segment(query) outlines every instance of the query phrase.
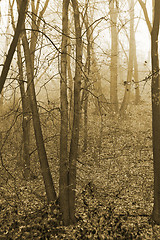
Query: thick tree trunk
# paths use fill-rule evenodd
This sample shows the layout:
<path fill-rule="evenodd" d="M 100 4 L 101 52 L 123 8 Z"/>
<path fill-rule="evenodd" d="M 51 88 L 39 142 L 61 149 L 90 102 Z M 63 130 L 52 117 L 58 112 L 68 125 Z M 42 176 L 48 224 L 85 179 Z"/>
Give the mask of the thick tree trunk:
<path fill-rule="evenodd" d="M 160 1 L 159 0 L 155 0 L 154 15 L 153 28 L 151 34 L 151 47 L 152 67 L 152 120 L 153 140 L 153 151 L 154 171 L 154 203 L 153 212 L 152 217 L 153 215 L 153 220 L 158 224 L 160 224 L 160 126 L 159 122 L 160 118 L 160 86 L 159 69 L 158 48 L 159 23 Z"/>
<path fill-rule="evenodd" d="M 110 97 L 111 107 L 112 111 L 117 112 L 118 112 L 118 104 L 117 85 L 117 67 L 118 49 L 118 41 L 117 22 L 117 13 L 118 11 L 116 6 L 117 2 L 113 0 L 111 0 L 109 5 L 110 9 L 110 13 L 111 29 L 111 54 L 110 73 Z"/>
<path fill-rule="evenodd" d="M 60 88 L 61 110 L 61 120 L 60 141 L 60 170 L 59 189 L 60 207 L 63 217 L 64 225 L 68 225 L 70 223 L 69 206 L 69 190 L 68 186 L 69 184 L 68 173 L 69 169 L 68 158 L 68 111 L 67 90 L 67 50 L 68 36 L 67 38 L 68 32 L 68 14 L 69 0 L 63 0 L 63 4 L 62 25 L 62 35 L 61 56 L 61 75 Z"/>
<path fill-rule="evenodd" d="M 82 65 L 82 42 L 81 35 L 80 18 L 79 13 L 78 4 L 77 0 L 72 0 L 72 2 L 74 13 L 75 26 L 76 40 L 76 65 L 74 83 L 74 115 L 73 122 L 72 135 L 70 147 L 69 160 L 69 201 L 70 219 L 72 223 L 75 223 L 75 203 L 76 183 L 76 165 L 78 154 L 79 131 L 80 115 L 80 97 L 81 81 L 82 69 L 81 71 Z"/>
<path fill-rule="evenodd" d="M 47 157 L 45 148 L 44 143 L 41 126 L 39 117 L 37 104 L 35 91 L 34 82 L 34 76 L 33 71 L 30 51 L 28 41 L 26 35 L 26 33 L 24 32 L 22 41 L 24 50 L 25 60 L 27 72 L 28 90 L 27 88 L 29 98 L 30 106 L 32 114 L 33 123 L 35 136 L 38 154 L 41 168 L 41 170 L 45 186 L 46 193 L 48 202 L 49 203 L 56 200 L 56 194 L 55 189 L 53 183 L 53 181 L 50 170 Z"/>

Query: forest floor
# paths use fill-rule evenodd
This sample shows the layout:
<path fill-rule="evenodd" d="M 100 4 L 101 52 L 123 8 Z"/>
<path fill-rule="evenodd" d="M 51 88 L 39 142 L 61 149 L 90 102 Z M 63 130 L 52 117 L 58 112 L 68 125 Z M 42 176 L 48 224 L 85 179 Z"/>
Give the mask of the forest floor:
<path fill-rule="evenodd" d="M 41 177 L 38 173 L 38 165 L 34 164 L 33 170 L 37 177 L 27 181 L 23 180 L 15 175 L 14 171 L 18 171 L 10 161 L 7 166 L 10 172 L 6 173 L 6 169 L 1 164 L 0 169 L 1 176 L 0 181 L 0 220 L 0 239 L 85 239 L 105 239 L 109 240 L 114 239 L 160 239 L 160 226 L 155 225 L 151 218 L 153 203 L 153 168 L 152 145 L 151 120 L 151 106 L 145 102 L 137 106 L 131 105 L 127 115 L 123 118 L 105 116 L 100 120 L 99 116 L 95 115 L 91 116 L 89 122 L 88 147 L 85 153 L 80 152 L 77 169 L 77 207 L 76 214 L 78 221 L 76 225 L 67 227 L 62 226 L 62 222 L 58 206 L 51 210 L 51 206 L 46 205 L 45 195 Z M 55 153 L 50 154 L 51 143 L 47 143 L 49 159 L 56 188 L 58 191 L 58 176 L 56 176 L 58 169 L 58 157 L 57 150 L 54 148 Z M 9 153 L 5 157 L 9 158 Z"/>

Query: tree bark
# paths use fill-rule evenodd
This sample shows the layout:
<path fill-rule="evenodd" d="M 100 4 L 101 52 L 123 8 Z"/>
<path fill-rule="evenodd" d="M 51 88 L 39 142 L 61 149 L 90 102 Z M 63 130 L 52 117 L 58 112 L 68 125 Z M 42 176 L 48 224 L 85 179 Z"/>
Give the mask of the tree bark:
<path fill-rule="evenodd" d="M 73 108 L 74 108 L 73 85 L 72 66 L 71 68 L 72 62 L 73 60 L 71 56 L 72 52 L 72 49 L 71 44 L 72 44 L 69 32 L 68 31 L 67 48 L 67 78 L 68 76 L 67 80 L 68 92 L 67 90 L 68 96 L 68 142 L 72 141 L 71 140 L 72 129 L 73 123 Z M 70 32 L 74 32 L 74 29 L 73 20 L 71 16 L 70 22 L 68 19 L 68 29 L 70 29 Z"/>
<path fill-rule="evenodd" d="M 80 21 L 80 17 L 77 0 L 72 0 L 73 9 L 74 13 L 75 28 L 76 38 L 76 66 L 75 70 L 74 87 L 74 115 L 73 122 L 72 135 L 70 147 L 69 160 L 69 201 L 70 219 L 71 223 L 75 223 L 76 219 L 75 218 L 75 203 L 76 183 L 76 165 L 78 154 L 79 131 L 80 115 L 80 91 L 81 87 L 82 63 L 82 41 L 81 32 Z"/>
<path fill-rule="evenodd" d="M 22 102 L 22 116 L 23 114 L 22 123 L 22 159 L 20 159 L 22 162 L 23 170 L 23 175 L 27 180 L 30 176 L 30 172 L 31 174 L 30 167 L 30 163 L 29 146 L 29 142 L 30 126 L 29 105 L 26 93 L 25 92 L 24 82 L 23 77 L 23 66 L 21 52 L 21 48 L 20 39 L 18 39 L 17 48 L 17 63 L 19 71 L 19 78 L 18 82 L 19 84 Z M 9 1 L 9 6 L 10 6 L 9 10 L 11 17 L 12 21 L 12 25 L 14 32 L 16 28 L 17 27 L 15 27 L 13 10 L 14 0 L 11 5 L 11 1 Z M 18 11 L 20 11 L 20 1 L 17 0 L 17 3 Z M 23 30 L 24 28 L 24 23 L 22 26 Z"/>
<path fill-rule="evenodd" d="M 73 79 L 72 75 L 71 62 L 71 41 L 70 37 L 68 37 L 68 41 L 67 48 L 68 46 L 67 57 L 67 65 L 68 81 L 68 87 L 69 91 L 67 92 L 69 92 L 68 97 L 68 102 L 69 104 L 68 111 L 69 117 L 68 115 L 69 121 L 69 137 L 71 134 L 72 129 L 73 117 Z"/>
<path fill-rule="evenodd" d="M 25 94 L 23 79 L 22 80 L 23 76 L 22 63 L 20 53 L 20 45 L 21 44 L 17 45 L 18 51 L 17 50 L 18 58 L 18 64 L 20 75 L 21 80 L 20 83 L 20 90 L 22 98 L 23 116 L 23 121 L 22 125 L 23 129 L 23 137 L 24 143 L 23 141 L 24 147 L 24 157 L 26 169 L 25 170 L 25 175 L 27 176 L 29 172 L 29 145 L 30 125 L 30 113 L 28 98 L 28 92 L 27 90 Z M 31 1 L 32 11 L 32 30 L 39 30 L 41 21 L 41 19 L 47 7 L 49 0 L 46 0 L 44 4 L 44 6 L 40 13 L 38 17 L 37 16 L 39 8 L 39 1 L 37 1 L 37 3 L 36 8 L 34 1 Z M 30 50 L 29 48 L 31 55 L 31 65 L 33 74 L 34 76 L 34 66 L 35 52 L 37 41 L 38 35 L 38 31 L 31 31 L 31 37 Z M 18 11 L 19 10 L 20 12 L 20 0 L 17 0 Z M 27 67 L 26 71 L 30 71 L 29 67 L 28 69 Z M 24 25 L 23 23 L 23 28 L 25 28 Z M 13 15 L 12 13 L 12 17 L 13 19 Z"/>
<path fill-rule="evenodd" d="M 159 0 L 155 0 L 153 27 L 153 28 L 151 32 L 151 47 L 152 67 L 152 121 L 153 141 L 153 151 L 154 171 L 154 204 L 152 216 L 154 221 L 158 224 L 160 224 L 160 143 L 160 126 L 159 122 L 160 116 L 160 87 L 159 68 L 158 47 L 159 22 L 160 2 Z"/>
<path fill-rule="evenodd" d="M 69 184 L 68 173 L 69 169 L 68 162 L 68 111 L 67 90 L 67 58 L 68 28 L 68 9 L 70 0 L 63 0 L 63 4 L 62 23 L 62 35 L 61 56 L 61 71 L 60 90 L 61 112 L 61 120 L 60 141 L 60 168 L 59 172 L 60 174 L 59 185 L 59 189 L 60 207 L 63 217 L 64 225 L 69 225 L 70 221 L 69 208 L 69 190 L 68 186 Z"/>
<path fill-rule="evenodd" d="M 21 31 L 22 27 L 24 23 L 25 17 L 25 13 L 28 1 L 29 0 L 22 0 L 21 3 L 17 25 L 16 27 L 14 36 L 11 44 L 5 61 L 0 78 L 0 93 L 1 93 L 7 76 L 10 66 L 14 53 L 16 48 Z"/>
<path fill-rule="evenodd" d="M 56 200 L 56 194 L 49 166 L 45 148 L 44 143 L 41 126 L 39 117 L 37 104 L 35 91 L 34 82 L 34 78 L 33 69 L 31 63 L 32 63 L 31 59 L 31 55 L 27 38 L 26 33 L 24 32 L 22 40 L 24 50 L 25 60 L 27 72 L 28 90 L 27 88 L 29 98 L 30 106 L 32 114 L 33 123 L 35 136 L 38 154 L 43 178 L 47 197 L 48 203 L 49 203 Z"/>
<path fill-rule="evenodd" d="M 23 117 L 22 122 L 23 138 L 23 149 L 22 147 L 24 166 L 24 176 L 26 179 L 30 177 L 30 162 L 29 147 L 30 139 L 29 141 L 30 127 L 30 112 L 28 99 L 27 94 L 25 91 L 23 75 L 23 65 L 22 61 L 21 52 L 20 41 L 18 41 L 17 48 L 17 62 L 19 70 L 19 82 L 21 97 L 22 101 L 22 105 Z"/>
<path fill-rule="evenodd" d="M 86 4 L 86 15 L 84 19 L 85 26 L 86 30 L 87 44 L 87 53 L 85 66 L 84 71 L 86 75 L 84 81 L 84 94 L 83 98 L 84 104 L 83 103 L 84 113 L 84 133 L 83 140 L 84 138 L 83 145 L 83 151 L 85 151 L 87 150 L 88 134 L 88 102 L 89 94 L 88 90 L 89 78 L 91 61 L 91 32 L 89 26 L 88 15 L 87 11 L 88 4 Z"/>

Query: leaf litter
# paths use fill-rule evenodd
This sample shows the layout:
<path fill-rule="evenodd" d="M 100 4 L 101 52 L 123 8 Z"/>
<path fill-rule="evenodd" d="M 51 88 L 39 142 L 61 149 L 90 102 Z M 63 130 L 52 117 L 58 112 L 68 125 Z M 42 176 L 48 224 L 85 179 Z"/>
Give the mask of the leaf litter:
<path fill-rule="evenodd" d="M 0 170 L 1 174 L 0 187 L 0 239 L 105 239 L 160 239 L 160 227 L 154 224 L 151 219 L 151 215 L 153 206 L 153 167 L 152 144 L 151 121 L 151 111 L 150 106 L 146 104 L 133 107 L 123 119 L 116 117 L 103 116 L 103 124 L 101 124 L 99 116 L 91 116 L 89 120 L 88 147 L 86 152 L 81 152 L 83 141 L 80 141 L 80 152 L 77 167 L 77 190 L 76 209 L 77 224 L 69 227 L 64 227 L 58 205 L 54 203 L 47 207 L 44 188 L 39 170 L 39 165 L 36 160 L 36 154 L 33 154 L 32 165 L 37 178 L 27 181 L 23 180 L 17 173 L 19 169 L 15 170 L 14 159 L 11 165 L 12 152 L 6 156 L 5 163 L 14 178 L 10 177 L 1 165 Z M 54 180 L 58 191 L 57 174 L 59 159 L 57 144 L 59 140 L 58 136 L 51 141 L 46 142 L 48 156 Z M 103 125 L 103 129 L 99 129 L 99 125 Z M 53 147 L 56 141 L 56 148 Z M 51 133 L 48 131 L 47 137 Z M 13 149 L 7 144 L 8 148 Z"/>

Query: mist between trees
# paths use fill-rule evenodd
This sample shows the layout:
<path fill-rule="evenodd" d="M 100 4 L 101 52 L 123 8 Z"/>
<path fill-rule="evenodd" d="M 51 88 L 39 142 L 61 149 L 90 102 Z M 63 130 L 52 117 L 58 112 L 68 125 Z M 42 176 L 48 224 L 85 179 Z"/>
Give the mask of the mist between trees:
<path fill-rule="evenodd" d="M 153 239 L 160 236 L 156 225 L 160 225 L 160 198 L 159 194 L 160 182 L 160 123 L 160 100 L 158 43 L 160 2 L 156 0 L 151 3 L 141 0 L 109 1 L 73 0 L 53 1 L 1 0 L 1 46 L 0 105 L 1 109 L 0 118 L 0 157 L 1 161 L 0 170 L 1 174 L 0 203 L 1 227 L 0 236 L 4 239 Z M 145 40 L 143 36 L 148 36 Z M 144 49 L 139 48 L 144 45 Z"/>

